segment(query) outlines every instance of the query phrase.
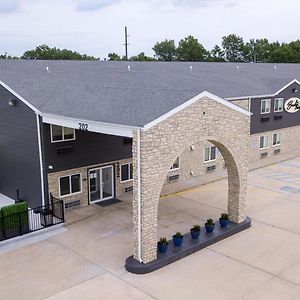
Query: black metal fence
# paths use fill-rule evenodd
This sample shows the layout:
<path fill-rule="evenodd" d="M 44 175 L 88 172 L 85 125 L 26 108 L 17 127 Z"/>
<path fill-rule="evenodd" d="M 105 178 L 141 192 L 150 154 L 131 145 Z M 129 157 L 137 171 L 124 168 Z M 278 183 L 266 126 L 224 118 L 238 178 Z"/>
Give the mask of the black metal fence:
<path fill-rule="evenodd" d="M 28 209 L 28 211 L 22 212 L 17 213 L 6 216 L 0 216 L 0 241 L 12 238 L 18 236 L 44 229 L 45 228 L 59 224 L 64 222 L 64 205 L 62 200 L 54 198 L 51 194 L 50 203 L 47 205 Z"/>

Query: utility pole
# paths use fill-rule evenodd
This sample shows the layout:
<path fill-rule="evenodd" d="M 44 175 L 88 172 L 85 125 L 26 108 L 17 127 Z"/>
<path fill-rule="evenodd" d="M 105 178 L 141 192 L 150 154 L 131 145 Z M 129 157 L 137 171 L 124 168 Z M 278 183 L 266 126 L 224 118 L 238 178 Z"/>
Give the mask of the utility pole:
<path fill-rule="evenodd" d="M 127 26 L 125 26 L 125 45 L 124 43 L 125 47 L 125 55 L 127 61 L 128 59 L 128 44 L 129 46 L 128 41 Z"/>

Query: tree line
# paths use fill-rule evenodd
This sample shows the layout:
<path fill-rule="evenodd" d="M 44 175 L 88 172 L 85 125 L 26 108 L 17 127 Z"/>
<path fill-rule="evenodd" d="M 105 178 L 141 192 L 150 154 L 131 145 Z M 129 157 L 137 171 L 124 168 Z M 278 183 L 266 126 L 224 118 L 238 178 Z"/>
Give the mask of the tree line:
<path fill-rule="evenodd" d="M 267 38 L 255 39 L 251 39 L 245 42 L 243 38 L 235 34 L 230 34 L 222 38 L 221 45 L 215 45 L 212 50 L 208 50 L 194 37 L 190 35 L 180 40 L 177 45 L 173 39 L 166 39 L 155 44 L 152 49 L 155 52 L 153 57 L 148 56 L 143 52 L 129 58 L 127 60 L 136 61 L 194 61 L 217 62 L 236 62 L 281 63 L 300 63 L 300 40 L 293 41 L 289 43 L 269 42 Z M 25 59 L 54 60 L 96 60 L 97 58 L 66 49 L 60 49 L 55 47 L 51 48 L 46 45 L 40 45 L 34 49 L 26 51 L 20 58 Z M 108 53 L 108 59 L 113 61 L 126 60 L 125 56 L 122 57 L 115 52 Z M 0 59 L 19 59 L 19 57 L 11 56 L 5 54 L 0 55 Z"/>
<path fill-rule="evenodd" d="M 239 62 L 278 63 L 300 63 L 300 40 L 293 41 L 289 43 L 269 42 L 267 38 L 257 39 L 250 39 L 249 41 L 245 42 L 243 38 L 235 34 L 231 34 L 223 37 L 221 45 L 215 45 L 211 51 L 207 50 L 198 40 L 198 39 L 190 35 L 180 40 L 177 46 L 174 39 L 166 39 L 155 44 L 152 49 L 154 52 L 154 58 L 146 56 L 143 52 L 136 56 L 131 57 L 130 60 L 137 61 L 151 61 L 155 60 L 162 61 L 194 61 L 217 62 Z M 109 53 L 108 56 L 109 60 L 118 60 L 125 59 L 114 53 Z"/>

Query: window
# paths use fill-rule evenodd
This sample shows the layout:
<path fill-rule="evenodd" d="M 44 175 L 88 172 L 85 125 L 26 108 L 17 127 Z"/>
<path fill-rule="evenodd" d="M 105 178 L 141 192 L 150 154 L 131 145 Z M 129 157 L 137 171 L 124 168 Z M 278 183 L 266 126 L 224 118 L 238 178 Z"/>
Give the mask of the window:
<path fill-rule="evenodd" d="M 283 98 L 276 98 L 274 101 L 274 112 L 282 112 L 283 110 Z"/>
<path fill-rule="evenodd" d="M 259 148 L 261 149 L 268 148 L 268 136 L 261 136 L 260 139 L 259 144 Z"/>
<path fill-rule="evenodd" d="M 270 113 L 271 101 L 271 99 L 263 99 L 265 100 L 261 100 L 261 114 L 265 114 Z"/>
<path fill-rule="evenodd" d="M 59 178 L 59 184 L 60 196 L 65 196 L 73 194 L 80 193 L 81 191 L 81 174 L 73 174 L 75 175 L 71 175 L 62 177 Z"/>
<path fill-rule="evenodd" d="M 170 168 L 171 171 L 178 170 L 180 168 L 179 161 L 179 157 L 177 157 L 177 158 L 173 164 Z"/>
<path fill-rule="evenodd" d="M 216 147 L 214 146 L 210 146 L 212 147 L 207 147 L 205 148 L 204 159 L 205 162 L 214 161 L 216 158 Z"/>
<path fill-rule="evenodd" d="M 273 146 L 276 146 L 281 144 L 281 133 L 274 133 L 273 136 Z"/>
<path fill-rule="evenodd" d="M 71 128 L 54 125 L 51 125 L 51 142 L 59 142 L 63 141 L 74 140 L 75 138 L 75 129 Z"/>
<path fill-rule="evenodd" d="M 121 182 L 124 182 L 129 181 L 133 179 L 133 167 L 132 163 L 129 163 L 121 165 Z"/>

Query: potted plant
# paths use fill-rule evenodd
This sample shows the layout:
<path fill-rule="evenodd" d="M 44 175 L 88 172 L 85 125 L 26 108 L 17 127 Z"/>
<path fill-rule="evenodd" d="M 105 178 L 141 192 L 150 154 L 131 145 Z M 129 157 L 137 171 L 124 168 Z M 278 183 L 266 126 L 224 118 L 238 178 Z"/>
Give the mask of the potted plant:
<path fill-rule="evenodd" d="M 215 225 L 212 219 L 207 219 L 207 222 L 205 224 L 205 228 L 207 233 L 212 233 L 214 229 Z"/>
<path fill-rule="evenodd" d="M 173 236 L 173 241 L 175 246 L 181 246 L 183 239 L 183 235 L 179 232 L 178 232 L 174 235 Z"/>
<path fill-rule="evenodd" d="M 220 226 L 223 228 L 226 228 L 229 224 L 229 217 L 227 213 L 222 213 L 220 218 L 219 219 Z"/>
<path fill-rule="evenodd" d="M 191 235 L 192 239 L 198 239 L 200 235 L 200 229 L 201 229 L 200 225 L 194 225 L 190 230 Z"/>
<path fill-rule="evenodd" d="M 168 242 L 166 238 L 164 236 L 162 239 L 161 237 L 158 243 L 158 249 L 160 253 L 165 253 L 167 250 L 168 246 Z"/>

